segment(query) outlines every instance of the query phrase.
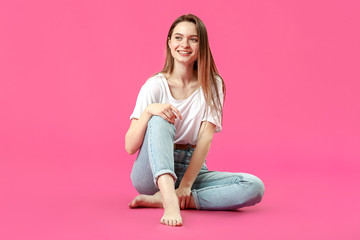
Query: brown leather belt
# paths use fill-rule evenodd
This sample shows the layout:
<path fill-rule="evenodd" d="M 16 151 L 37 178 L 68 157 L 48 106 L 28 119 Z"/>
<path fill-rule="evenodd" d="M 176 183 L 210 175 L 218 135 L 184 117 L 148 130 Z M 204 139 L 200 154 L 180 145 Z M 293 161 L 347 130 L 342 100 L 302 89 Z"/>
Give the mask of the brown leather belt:
<path fill-rule="evenodd" d="M 185 144 L 174 144 L 174 149 L 187 150 L 190 148 L 195 148 L 196 146 L 197 145 Z"/>

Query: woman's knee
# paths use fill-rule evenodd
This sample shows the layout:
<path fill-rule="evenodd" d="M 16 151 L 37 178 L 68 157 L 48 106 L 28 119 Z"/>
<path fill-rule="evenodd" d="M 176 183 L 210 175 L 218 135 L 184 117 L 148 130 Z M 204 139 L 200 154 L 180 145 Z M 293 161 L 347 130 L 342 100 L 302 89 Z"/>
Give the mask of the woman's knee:
<path fill-rule="evenodd" d="M 246 174 L 242 176 L 245 177 L 246 181 L 250 182 L 251 184 L 252 193 L 251 195 L 255 198 L 259 199 L 259 203 L 262 199 L 264 194 L 265 188 L 264 184 L 262 180 L 256 176 L 251 174 Z"/>
<path fill-rule="evenodd" d="M 175 126 L 171 123 L 167 122 L 166 120 L 159 116 L 152 116 L 148 123 L 147 131 L 149 131 L 149 132 L 152 137 L 159 138 L 165 141 L 170 139 L 174 140 L 176 131 Z"/>
<path fill-rule="evenodd" d="M 175 126 L 171 123 L 170 123 L 163 118 L 159 116 L 155 115 L 153 115 L 148 122 L 148 126 L 154 127 L 165 128 L 170 128 L 175 130 Z"/>
<path fill-rule="evenodd" d="M 140 178 L 136 177 L 132 174 L 131 176 L 131 180 L 134 187 L 137 191 L 138 193 L 142 194 L 151 195 L 155 194 L 158 190 L 158 189 L 153 183 L 153 181 L 147 180 L 144 181 L 144 178 Z"/>

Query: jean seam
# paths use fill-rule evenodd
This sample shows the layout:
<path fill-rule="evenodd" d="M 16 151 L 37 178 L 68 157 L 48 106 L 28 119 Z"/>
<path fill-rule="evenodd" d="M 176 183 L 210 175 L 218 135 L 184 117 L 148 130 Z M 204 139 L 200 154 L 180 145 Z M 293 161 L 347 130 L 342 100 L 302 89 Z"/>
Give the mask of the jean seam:
<path fill-rule="evenodd" d="M 152 126 L 151 128 L 151 123 L 150 121 L 148 125 L 149 129 L 149 141 L 148 139 L 149 143 L 148 147 L 149 151 L 149 157 L 153 158 L 152 146 L 151 135 Z M 155 172 L 153 163 L 151 159 L 150 158 L 150 163 L 153 175 L 153 179 L 155 186 L 157 186 L 156 181 L 154 175 L 155 175 L 154 172 Z"/>
<path fill-rule="evenodd" d="M 224 176 L 226 177 L 216 178 L 218 179 L 204 180 L 199 181 L 201 180 L 197 181 L 199 182 L 207 182 L 216 181 L 228 178 L 238 177 L 239 179 L 239 176 Z M 197 182 L 196 179 L 194 183 Z M 236 183 L 238 182 L 233 182 Z M 207 173 L 206 171 L 205 173 Z"/>
<path fill-rule="evenodd" d="M 227 186 L 236 185 L 240 185 L 237 183 L 232 183 L 228 184 L 223 184 L 214 186 L 204 187 L 206 188 L 197 189 L 198 192 L 203 192 L 201 191 L 209 190 L 217 188 L 219 188 Z"/>
<path fill-rule="evenodd" d="M 157 182 L 158 177 L 163 174 L 168 173 L 173 177 L 175 182 L 176 182 L 177 178 L 176 174 L 172 171 L 169 169 L 162 170 L 158 172 L 155 173 L 155 168 L 154 164 L 152 160 L 150 160 L 150 163 L 153 174 L 153 181 L 156 187 L 159 188 Z M 150 151 L 149 152 L 150 158 L 154 159 L 154 157 L 152 147 L 152 141 L 153 141 L 151 136 L 152 134 L 152 123 L 150 122 L 148 123 L 149 131 L 149 147 L 148 145 Z"/>

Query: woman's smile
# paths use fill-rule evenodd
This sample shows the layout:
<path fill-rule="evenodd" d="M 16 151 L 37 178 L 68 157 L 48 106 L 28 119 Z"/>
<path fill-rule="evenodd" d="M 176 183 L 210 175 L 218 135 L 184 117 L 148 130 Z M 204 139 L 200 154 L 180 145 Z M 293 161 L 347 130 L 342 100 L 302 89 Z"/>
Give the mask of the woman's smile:
<path fill-rule="evenodd" d="M 189 51 L 178 50 L 178 53 L 182 56 L 188 56 L 193 52 Z"/>

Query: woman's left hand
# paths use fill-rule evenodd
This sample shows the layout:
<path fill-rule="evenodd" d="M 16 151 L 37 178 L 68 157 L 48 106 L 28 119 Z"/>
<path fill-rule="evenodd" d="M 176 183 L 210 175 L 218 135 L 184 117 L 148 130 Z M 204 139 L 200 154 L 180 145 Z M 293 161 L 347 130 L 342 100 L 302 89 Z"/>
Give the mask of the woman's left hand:
<path fill-rule="evenodd" d="M 189 187 L 182 187 L 180 186 L 175 190 L 179 200 L 179 204 L 181 209 L 185 209 L 189 207 L 191 195 L 191 188 Z"/>

